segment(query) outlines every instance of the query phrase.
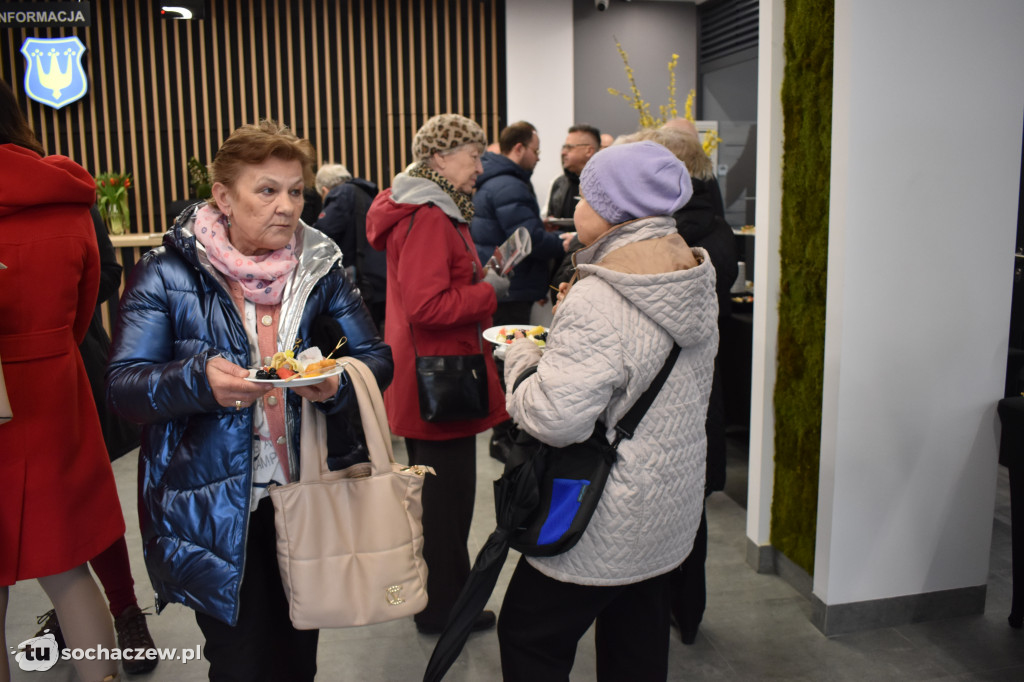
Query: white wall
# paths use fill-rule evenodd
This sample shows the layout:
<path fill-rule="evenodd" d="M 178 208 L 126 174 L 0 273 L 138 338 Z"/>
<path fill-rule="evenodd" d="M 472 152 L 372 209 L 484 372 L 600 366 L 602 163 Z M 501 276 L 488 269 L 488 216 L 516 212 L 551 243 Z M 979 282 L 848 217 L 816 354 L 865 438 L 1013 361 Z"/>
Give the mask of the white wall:
<path fill-rule="evenodd" d="M 1007 348 L 1024 106 L 1020 68 L 1024 61 L 1024 4 L 1018 0 L 836 0 L 836 18 L 829 259 L 819 511 L 813 592 L 826 604 L 846 603 L 986 584 L 994 498 L 998 423 L 994 404 L 1002 396 Z"/>
<path fill-rule="evenodd" d="M 574 0 L 575 58 L 575 102 L 576 122 L 588 123 L 613 136 L 634 132 L 639 126 L 639 115 L 629 103 L 607 91 L 610 87 L 629 94 L 631 88 L 615 43 L 617 39 L 627 54 L 637 86 L 655 118 L 661 118 L 659 106 L 668 106 L 669 75 L 667 67 L 673 53 L 679 56 L 675 69 L 677 116 L 683 116 L 688 91 L 696 88 L 697 34 L 697 7 L 691 2 L 612 1 L 606 11 L 597 11 L 592 0 Z"/>
<path fill-rule="evenodd" d="M 562 172 L 560 150 L 568 128 L 573 124 L 573 21 L 572 2 L 543 0 L 514 0 L 506 3 L 507 89 L 508 123 L 526 119 L 537 128 L 541 144 L 541 155 L 532 179 L 542 211 L 546 206 L 551 184 Z"/>
<path fill-rule="evenodd" d="M 606 93 L 609 86 L 628 91 L 628 84 L 612 35 L 624 42 L 644 97 L 653 104 L 652 113 L 658 117 L 657 105 L 667 103 L 668 61 L 673 51 L 681 55 L 676 69 L 678 114 L 682 116 L 687 93 L 696 83 L 696 11 L 694 3 L 624 2 L 614 0 L 606 12 L 596 12 L 591 4 L 581 3 L 574 18 L 574 0 L 511 0 L 506 3 L 506 22 L 508 122 L 527 120 L 537 127 L 541 143 L 541 158 L 532 179 L 542 211 L 546 208 L 552 182 L 561 174 L 560 149 L 570 126 L 579 121 L 596 125 L 604 132 L 620 134 L 636 130 L 637 116 L 625 102 Z M 587 102 L 577 103 L 574 92 L 583 92 Z M 583 54 L 584 64 L 573 56 Z"/>

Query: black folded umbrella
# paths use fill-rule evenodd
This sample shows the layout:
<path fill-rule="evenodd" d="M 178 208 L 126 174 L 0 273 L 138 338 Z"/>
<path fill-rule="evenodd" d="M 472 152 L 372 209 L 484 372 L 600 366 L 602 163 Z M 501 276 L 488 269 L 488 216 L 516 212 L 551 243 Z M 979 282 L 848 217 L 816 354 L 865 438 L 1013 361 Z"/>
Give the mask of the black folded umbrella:
<path fill-rule="evenodd" d="M 529 463 L 517 462 L 512 457 L 507 464 L 504 474 L 494 482 L 495 497 L 496 527 L 482 547 L 435 647 L 424 674 L 424 682 L 439 682 L 461 652 L 476 620 L 491 595 L 508 554 L 510 532 L 521 525 L 535 508 L 539 499 L 538 484 L 534 470 Z"/>

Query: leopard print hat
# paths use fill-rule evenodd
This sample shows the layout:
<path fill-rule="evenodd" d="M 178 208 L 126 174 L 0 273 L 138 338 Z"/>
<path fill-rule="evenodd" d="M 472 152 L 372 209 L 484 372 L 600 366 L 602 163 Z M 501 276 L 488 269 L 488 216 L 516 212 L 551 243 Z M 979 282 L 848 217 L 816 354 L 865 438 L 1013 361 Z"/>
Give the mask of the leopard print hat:
<path fill-rule="evenodd" d="M 478 124 L 470 119 L 458 114 L 447 113 L 433 116 L 417 131 L 413 141 L 413 152 L 417 161 L 424 161 L 428 159 L 436 152 L 443 152 L 451 150 L 468 143 L 477 143 L 483 147 L 487 145 L 486 137 Z"/>

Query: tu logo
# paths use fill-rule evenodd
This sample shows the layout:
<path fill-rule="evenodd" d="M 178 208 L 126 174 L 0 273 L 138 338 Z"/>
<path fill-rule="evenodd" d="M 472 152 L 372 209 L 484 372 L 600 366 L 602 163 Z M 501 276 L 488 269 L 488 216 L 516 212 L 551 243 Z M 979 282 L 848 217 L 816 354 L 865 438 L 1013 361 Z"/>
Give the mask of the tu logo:
<path fill-rule="evenodd" d="M 48 633 L 43 636 L 29 639 L 18 645 L 15 651 L 15 659 L 22 671 L 46 671 L 53 667 L 60 658 L 59 647 L 53 634 Z"/>

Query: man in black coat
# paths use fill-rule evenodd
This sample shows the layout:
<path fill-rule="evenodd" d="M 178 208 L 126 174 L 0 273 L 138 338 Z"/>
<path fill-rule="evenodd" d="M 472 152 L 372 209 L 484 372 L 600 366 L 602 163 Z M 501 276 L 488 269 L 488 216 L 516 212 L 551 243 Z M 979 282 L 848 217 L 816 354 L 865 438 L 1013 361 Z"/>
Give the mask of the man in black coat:
<path fill-rule="evenodd" d="M 565 141 L 561 148 L 561 155 L 563 174 L 554 181 L 550 195 L 547 214 L 548 218 L 573 218 L 576 204 L 579 200 L 579 175 L 591 157 L 601 149 L 601 132 L 596 128 L 586 124 L 578 124 L 570 127 Z"/>
<path fill-rule="evenodd" d="M 554 181 L 549 198 L 547 218 L 573 218 L 576 206 L 580 200 L 579 175 L 592 156 L 602 148 L 602 136 L 599 129 L 587 124 L 577 124 L 570 127 L 565 141 L 561 148 L 561 157 L 564 173 Z M 557 290 L 560 283 L 570 281 L 573 271 L 570 253 L 582 247 L 577 238 L 567 245 L 567 253 L 556 266 L 550 280 L 552 289 L 549 293 L 552 302 L 556 302 Z"/>
<path fill-rule="evenodd" d="M 313 226 L 336 242 L 342 252 L 342 264 L 351 279 L 356 285 L 378 330 L 383 334 L 385 314 L 386 272 L 386 254 L 373 248 L 367 243 L 365 217 L 378 190 L 374 183 L 353 176 L 343 164 L 325 164 L 318 169 L 315 181 L 316 191 L 323 201 L 322 208 Z M 329 470 L 341 470 L 358 462 L 369 461 L 358 410 L 353 409 L 330 417 L 326 420 L 328 460 Z M 327 315 L 314 320 L 312 341 L 325 355 L 330 353 L 342 334 L 340 325 Z M 333 356 L 340 357 L 348 354 L 347 346 L 342 346 Z"/>
<path fill-rule="evenodd" d="M 326 164 L 318 170 L 316 178 L 316 190 L 323 198 L 323 206 L 318 218 L 313 226 L 334 240 L 342 250 L 342 263 L 357 286 L 370 311 L 373 320 L 379 330 L 383 330 L 385 310 L 386 270 L 386 254 L 370 246 L 366 239 L 365 217 L 374 198 L 378 192 L 377 186 L 369 181 L 354 177 L 342 164 Z"/>
<path fill-rule="evenodd" d="M 643 130 L 630 137 L 630 141 L 649 139 L 664 145 L 683 161 L 691 175 L 693 194 L 689 202 L 673 215 L 679 232 L 689 246 L 706 248 L 716 273 L 716 292 L 719 304 L 720 349 L 723 345 L 721 334 L 729 327 L 725 323 L 731 312 L 730 290 L 738 275 L 736 242 L 731 227 L 724 219 L 721 195 L 710 160 L 705 153 L 695 126 L 685 119 L 675 119 L 659 130 Z M 682 641 L 688 645 L 694 642 L 705 609 L 706 599 L 705 565 L 707 552 L 707 521 L 704 513 L 691 553 L 681 566 L 670 574 L 671 606 L 673 620 L 678 627 Z M 711 392 L 705 426 L 707 445 L 705 494 L 724 489 L 726 471 L 725 398 L 719 360 L 716 356 Z"/>

